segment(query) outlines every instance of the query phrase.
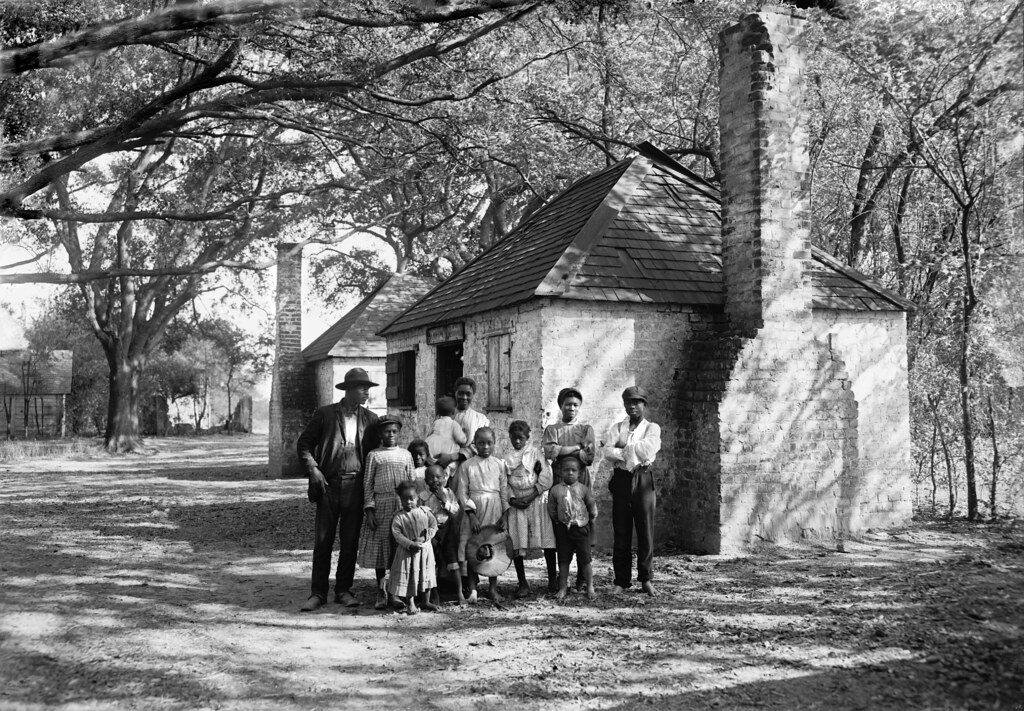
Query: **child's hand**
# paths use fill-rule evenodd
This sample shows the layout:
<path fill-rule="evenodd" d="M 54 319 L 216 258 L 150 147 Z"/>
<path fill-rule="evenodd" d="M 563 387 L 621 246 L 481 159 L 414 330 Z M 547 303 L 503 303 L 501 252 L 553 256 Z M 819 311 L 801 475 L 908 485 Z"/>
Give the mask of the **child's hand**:
<path fill-rule="evenodd" d="M 534 473 L 539 475 L 543 470 L 543 468 L 541 463 L 539 460 L 534 463 L 533 469 Z"/>
<path fill-rule="evenodd" d="M 478 533 L 482 527 L 474 511 L 468 511 L 470 526 L 473 533 Z"/>
<path fill-rule="evenodd" d="M 423 549 L 422 543 L 414 542 L 409 545 L 409 550 L 414 552 L 418 552 Z"/>
<path fill-rule="evenodd" d="M 375 509 L 370 508 L 365 510 L 364 515 L 368 526 L 371 531 L 376 531 L 378 527 L 378 524 L 375 513 Z"/>

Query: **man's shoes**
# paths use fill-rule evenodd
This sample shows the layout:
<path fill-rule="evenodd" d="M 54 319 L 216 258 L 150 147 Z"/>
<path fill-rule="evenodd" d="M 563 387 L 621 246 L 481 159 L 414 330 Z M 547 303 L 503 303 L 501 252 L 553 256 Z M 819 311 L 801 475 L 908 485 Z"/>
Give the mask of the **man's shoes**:
<path fill-rule="evenodd" d="M 336 594 L 335 598 L 335 602 L 346 607 L 357 607 L 361 605 L 361 602 L 349 591 L 345 591 L 339 594 Z"/>
<path fill-rule="evenodd" d="M 319 595 L 311 595 L 300 608 L 300 612 L 311 612 L 317 610 L 324 605 L 324 601 Z"/>

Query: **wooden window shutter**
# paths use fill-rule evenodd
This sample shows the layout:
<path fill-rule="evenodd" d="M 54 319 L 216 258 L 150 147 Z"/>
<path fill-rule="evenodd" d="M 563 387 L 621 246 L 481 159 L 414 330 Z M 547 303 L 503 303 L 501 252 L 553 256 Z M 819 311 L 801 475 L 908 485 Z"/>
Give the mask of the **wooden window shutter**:
<path fill-rule="evenodd" d="M 391 353 L 386 356 L 386 397 L 388 406 L 398 406 L 400 378 L 400 361 L 401 353 Z"/>
<path fill-rule="evenodd" d="M 487 384 L 488 388 L 487 405 L 489 409 L 511 409 L 511 334 L 501 334 L 488 338 L 487 346 Z"/>

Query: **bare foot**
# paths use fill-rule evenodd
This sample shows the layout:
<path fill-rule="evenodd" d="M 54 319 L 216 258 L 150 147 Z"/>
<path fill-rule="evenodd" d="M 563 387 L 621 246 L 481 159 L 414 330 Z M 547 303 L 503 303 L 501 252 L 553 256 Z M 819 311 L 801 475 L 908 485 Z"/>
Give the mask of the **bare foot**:
<path fill-rule="evenodd" d="M 431 612 L 435 612 L 439 610 L 438 606 L 431 602 L 425 602 L 420 606 L 423 610 Z"/>
<path fill-rule="evenodd" d="M 647 581 L 642 584 L 642 590 L 648 595 L 652 597 L 656 597 L 657 593 L 655 589 L 650 581 Z"/>
<path fill-rule="evenodd" d="M 597 597 L 596 591 L 592 585 L 587 588 L 586 596 L 589 601 L 595 601 Z"/>
<path fill-rule="evenodd" d="M 622 588 L 624 587 L 618 585 L 614 585 L 611 591 L 613 595 L 620 595 L 624 593 L 626 588 Z"/>
<path fill-rule="evenodd" d="M 514 597 L 518 599 L 524 598 L 530 595 L 532 591 L 528 583 L 524 582 L 525 583 L 520 584 L 515 593 Z"/>
<path fill-rule="evenodd" d="M 413 615 L 418 614 L 419 610 L 413 602 L 407 605 L 405 610 L 408 615 Z"/>
<path fill-rule="evenodd" d="M 476 604 L 478 600 L 478 593 L 474 588 L 465 599 L 467 603 L 472 604 Z"/>
<path fill-rule="evenodd" d="M 492 601 L 496 603 L 500 603 L 504 601 L 504 599 L 497 590 L 496 588 L 495 588 L 488 591 L 488 596 Z"/>
<path fill-rule="evenodd" d="M 460 591 L 457 598 L 458 605 L 461 607 L 465 607 L 468 603 L 466 598 Z"/>
<path fill-rule="evenodd" d="M 567 587 L 561 587 L 556 594 L 555 599 L 559 601 L 564 601 L 568 594 L 568 591 Z"/>

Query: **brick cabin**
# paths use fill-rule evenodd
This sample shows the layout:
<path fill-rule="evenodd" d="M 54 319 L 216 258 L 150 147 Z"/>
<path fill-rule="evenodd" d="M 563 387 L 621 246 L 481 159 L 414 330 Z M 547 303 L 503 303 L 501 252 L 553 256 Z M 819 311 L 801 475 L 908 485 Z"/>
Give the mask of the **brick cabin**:
<path fill-rule="evenodd" d="M 479 382 L 475 406 L 486 413 L 498 432 L 499 448 L 508 446 L 506 432 L 511 419 L 526 419 L 539 439 L 543 424 L 555 416 L 554 398 L 560 388 L 574 384 L 585 394 L 581 419 L 595 426 L 599 440 L 612 422 L 622 417 L 621 390 L 636 383 L 649 392 L 648 417 L 662 425 L 664 447 L 654 469 L 659 499 L 657 541 L 711 554 L 757 542 L 836 537 L 907 521 L 911 515 L 909 406 L 906 353 L 906 318 L 912 304 L 810 245 L 808 142 L 801 105 L 804 59 L 800 40 L 805 22 L 797 12 L 779 8 L 746 16 L 720 34 L 722 192 L 648 144 L 640 144 L 637 155 L 579 180 L 522 223 L 511 234 L 433 290 L 380 331 L 388 343 L 388 408 L 405 419 L 404 440 L 430 433 L 436 396 L 450 393 L 455 378 L 465 373 Z M 610 546 L 609 465 L 598 463 L 595 488 L 600 506 L 597 545 Z"/>
<path fill-rule="evenodd" d="M 52 351 L 44 357 L 36 356 L 26 350 L 0 350 L 0 395 L 3 407 L 2 436 L 8 439 L 62 437 L 66 435 L 66 397 L 71 392 L 73 359 L 73 352 L 69 350 Z"/>

